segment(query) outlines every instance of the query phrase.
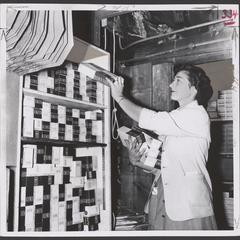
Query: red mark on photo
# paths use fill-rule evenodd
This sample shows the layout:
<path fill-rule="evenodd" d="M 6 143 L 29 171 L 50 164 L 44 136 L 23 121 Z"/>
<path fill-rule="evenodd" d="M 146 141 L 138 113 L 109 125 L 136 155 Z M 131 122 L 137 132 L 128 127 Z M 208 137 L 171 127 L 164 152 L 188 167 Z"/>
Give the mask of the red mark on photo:
<path fill-rule="evenodd" d="M 223 10 L 223 14 L 222 19 L 226 19 L 228 21 L 224 22 L 225 27 L 226 26 L 230 26 L 235 24 L 236 23 L 236 19 L 239 14 L 238 14 L 237 10 L 225 10 L 227 9 Z"/>

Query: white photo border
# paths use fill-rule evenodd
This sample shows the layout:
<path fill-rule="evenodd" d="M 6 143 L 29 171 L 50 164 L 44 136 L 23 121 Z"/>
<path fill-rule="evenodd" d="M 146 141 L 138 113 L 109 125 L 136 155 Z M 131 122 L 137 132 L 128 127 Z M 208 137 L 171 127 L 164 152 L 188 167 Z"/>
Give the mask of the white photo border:
<path fill-rule="evenodd" d="M 6 232 L 6 214 L 1 214 L 1 236 L 36 236 L 47 237 L 51 236 L 72 237 L 76 236 L 77 237 L 96 236 L 100 237 L 107 236 L 236 236 L 240 235 L 240 179 L 239 174 L 240 170 L 239 157 L 239 27 L 239 16 L 238 14 L 235 30 L 235 34 L 233 41 L 233 49 L 232 62 L 234 66 L 234 81 L 232 85 L 234 92 L 233 114 L 234 142 L 234 224 L 234 230 L 222 231 L 150 231 L 115 231 L 103 232 L 99 231 L 93 232 Z M 0 24 L 1 36 L 3 36 L 6 26 L 6 10 L 55 10 L 84 11 L 88 10 L 95 11 L 101 10 L 112 11 L 130 11 L 143 10 L 147 11 L 172 10 L 174 6 L 174 10 L 205 10 L 216 9 L 221 10 L 228 9 L 239 11 L 237 4 L 201 4 L 196 5 L 192 4 L 186 4 L 166 5 L 168 4 L 155 5 L 147 4 L 149 5 L 139 4 L 137 5 L 131 4 L 116 5 L 106 4 L 26 4 L 12 4 L 0 4 Z M 2 179 L 6 179 L 6 174 L 5 169 L 6 163 L 4 160 L 6 156 L 6 147 L 3 140 L 6 135 L 5 129 L 6 123 L 4 116 L 6 110 L 5 91 L 4 93 L 6 77 L 6 42 L 4 41 L 4 37 L 0 37 L 0 49 L 1 53 L 0 64 L 1 91 L 0 114 L 1 134 L 0 171 L 0 175 Z M 1 197 L 0 202 L 0 212 L 3 213 L 6 209 L 6 201 L 5 197 Z M 6 196 L 6 189 L 5 184 L 1 184 L 0 196 Z"/>

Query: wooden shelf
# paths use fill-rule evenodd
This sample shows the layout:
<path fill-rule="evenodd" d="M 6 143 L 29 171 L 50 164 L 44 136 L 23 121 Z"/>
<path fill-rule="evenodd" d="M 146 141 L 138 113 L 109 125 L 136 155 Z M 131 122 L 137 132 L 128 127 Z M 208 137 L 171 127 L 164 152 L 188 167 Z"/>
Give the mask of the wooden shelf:
<path fill-rule="evenodd" d="M 210 117 L 210 121 L 213 122 L 220 122 L 233 121 L 233 119 L 227 118 L 213 118 L 211 119 Z"/>
<path fill-rule="evenodd" d="M 98 146 L 102 147 L 106 147 L 108 145 L 104 143 L 82 142 L 74 141 L 70 141 L 57 140 L 49 139 L 38 139 L 26 137 L 22 137 L 21 140 L 22 143 L 25 144 L 32 144 L 41 145 L 45 144 L 53 146 L 65 146 L 82 147 L 98 147 Z"/>
<path fill-rule="evenodd" d="M 222 184 L 231 185 L 233 185 L 233 181 L 222 181 Z"/>
<path fill-rule="evenodd" d="M 63 105 L 67 107 L 74 108 L 79 108 L 87 110 L 106 109 L 107 107 L 103 105 L 93 103 L 89 102 L 82 101 L 71 98 L 61 96 L 47 93 L 25 88 L 23 90 L 23 94 L 34 97 L 39 98 L 48 102 L 51 103 L 59 105 Z"/>
<path fill-rule="evenodd" d="M 229 157 L 233 157 L 233 153 L 229 153 L 219 152 L 218 155 L 229 156 Z"/>

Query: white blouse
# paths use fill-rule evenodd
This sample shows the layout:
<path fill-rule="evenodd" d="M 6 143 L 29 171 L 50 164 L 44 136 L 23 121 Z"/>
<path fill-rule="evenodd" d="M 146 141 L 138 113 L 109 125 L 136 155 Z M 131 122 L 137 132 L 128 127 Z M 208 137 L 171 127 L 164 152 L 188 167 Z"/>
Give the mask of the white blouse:
<path fill-rule="evenodd" d="M 210 121 L 207 113 L 203 107 L 199 105 L 196 100 L 183 107 L 169 112 L 156 112 L 145 108 L 141 111 L 139 125 L 142 128 L 153 131 L 159 135 L 166 136 L 162 155 L 161 172 L 163 184 L 165 200 L 166 211 L 168 215 L 172 220 L 179 221 L 201 217 L 205 217 L 213 215 L 211 185 L 210 177 L 206 168 L 206 164 L 208 157 L 208 151 L 210 143 Z"/>

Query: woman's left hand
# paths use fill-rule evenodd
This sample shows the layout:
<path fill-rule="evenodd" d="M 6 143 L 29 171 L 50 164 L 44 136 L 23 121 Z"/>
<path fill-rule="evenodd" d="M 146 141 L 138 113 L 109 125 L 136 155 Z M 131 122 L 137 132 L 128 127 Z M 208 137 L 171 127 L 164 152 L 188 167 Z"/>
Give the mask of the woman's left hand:
<path fill-rule="evenodd" d="M 144 151 L 140 151 L 140 149 L 142 145 L 143 144 L 139 144 L 136 139 L 133 142 L 130 137 L 129 139 L 128 137 L 128 140 L 125 140 L 126 145 L 129 151 L 129 159 L 131 164 L 135 166 L 137 162 L 139 162 L 142 157 L 144 153 Z"/>

